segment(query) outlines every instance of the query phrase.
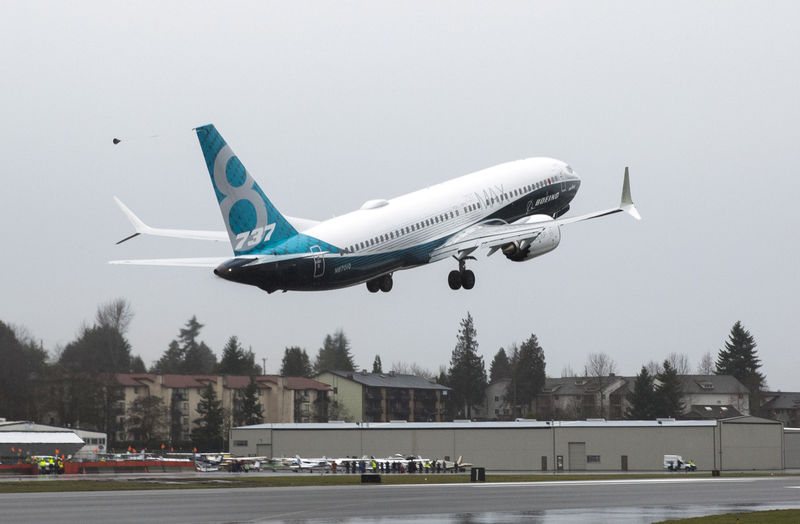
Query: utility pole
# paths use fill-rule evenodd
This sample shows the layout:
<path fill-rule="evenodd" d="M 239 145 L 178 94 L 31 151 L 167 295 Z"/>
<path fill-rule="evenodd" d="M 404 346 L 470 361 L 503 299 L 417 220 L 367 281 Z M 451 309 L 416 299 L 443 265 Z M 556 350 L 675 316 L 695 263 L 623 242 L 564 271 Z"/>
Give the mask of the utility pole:
<path fill-rule="evenodd" d="M 262 361 L 262 375 L 266 375 L 266 362 L 267 358 L 263 356 Z"/>

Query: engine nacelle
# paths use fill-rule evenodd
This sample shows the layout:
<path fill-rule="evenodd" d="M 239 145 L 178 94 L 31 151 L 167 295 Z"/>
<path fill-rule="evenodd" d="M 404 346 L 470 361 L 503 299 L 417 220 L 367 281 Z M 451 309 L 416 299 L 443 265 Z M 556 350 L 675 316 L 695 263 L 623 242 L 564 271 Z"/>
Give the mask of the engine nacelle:
<path fill-rule="evenodd" d="M 543 224 L 544 230 L 533 240 L 525 240 L 507 243 L 501 247 L 501 250 L 508 259 L 516 262 L 520 262 L 529 260 L 547 253 L 555 249 L 559 245 L 561 237 L 560 232 L 560 227 L 553 223 L 549 224 Z M 544 215 L 536 215 L 522 219 L 516 223 L 538 223 L 555 222 L 551 217 Z"/>

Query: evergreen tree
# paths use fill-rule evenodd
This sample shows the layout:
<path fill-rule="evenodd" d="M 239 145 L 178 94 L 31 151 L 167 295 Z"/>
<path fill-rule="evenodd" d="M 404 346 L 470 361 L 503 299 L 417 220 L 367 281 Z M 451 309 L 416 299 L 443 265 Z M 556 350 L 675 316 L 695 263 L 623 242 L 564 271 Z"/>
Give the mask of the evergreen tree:
<path fill-rule="evenodd" d="M 0 414 L 12 420 L 37 420 L 43 413 L 45 407 L 44 388 L 45 379 L 48 375 L 47 352 L 28 337 L 18 334 L 17 330 L 0 321 Z"/>
<path fill-rule="evenodd" d="M 737 321 L 732 328 L 724 349 L 720 350 L 716 363 L 716 375 L 731 375 L 738 379 L 750 392 L 750 406 L 759 406 L 760 392 L 765 386 L 765 377 L 759 370 L 761 363 L 756 353 L 756 343 L 750 332 L 743 327 L 740 321 Z"/>
<path fill-rule="evenodd" d="M 237 393 L 238 397 L 238 401 L 234 407 L 234 424 L 237 426 L 259 424 L 263 422 L 263 407 L 258 401 L 258 387 L 253 376 L 251 376 L 249 384 L 244 389 Z"/>
<path fill-rule="evenodd" d="M 52 408 L 57 414 L 61 423 L 106 432 L 111 442 L 115 441 L 118 423 L 118 416 L 122 414 L 116 402 L 121 399 L 121 394 L 114 379 L 114 373 L 129 373 L 131 364 L 130 346 L 117 327 L 109 324 L 84 327 L 77 339 L 69 343 L 61 353 L 56 367 L 50 377 L 53 392 L 50 396 L 55 404 Z"/>
<path fill-rule="evenodd" d="M 350 343 L 342 330 L 337 330 L 333 336 L 326 335 L 323 346 L 319 351 L 315 365 L 315 371 L 318 373 L 328 370 L 355 371 L 355 367 L 352 356 L 350 353 Z"/>
<path fill-rule="evenodd" d="M 313 371 L 308 354 L 301 348 L 295 346 L 285 348 L 285 352 L 282 361 L 280 372 L 280 376 L 288 376 L 311 377 Z"/>
<path fill-rule="evenodd" d="M 182 404 L 189 399 L 179 389 L 173 388 L 171 392 L 169 411 L 169 429 L 170 441 L 175 444 L 189 440 L 184 437 L 183 415 Z M 186 430 L 188 433 L 188 426 Z"/>
<path fill-rule="evenodd" d="M 494 357 L 490 366 L 489 382 L 493 383 L 501 379 L 507 378 L 511 378 L 511 368 L 509 360 L 504 348 L 501 348 Z"/>
<path fill-rule="evenodd" d="M 85 328 L 77 339 L 69 343 L 62 352 L 58 362 L 68 370 L 73 372 L 98 373 L 126 373 L 130 371 L 131 364 L 130 345 L 116 328 L 96 325 L 92 327 Z"/>
<path fill-rule="evenodd" d="M 142 360 L 141 356 L 137 355 L 137 356 L 131 358 L 130 373 L 146 373 L 147 371 L 146 367 L 143 360 Z"/>
<path fill-rule="evenodd" d="M 452 353 L 448 375 L 448 384 L 452 389 L 452 400 L 455 410 L 463 406 L 463 416 L 471 419 L 472 407 L 478 405 L 483 401 L 487 384 L 487 380 L 483 358 L 477 354 L 478 343 L 476 339 L 476 332 L 472 318 L 468 311 L 467 317 L 461 321 L 461 327 L 457 336 L 457 343 Z"/>
<path fill-rule="evenodd" d="M 515 411 L 521 407 L 530 407 L 531 403 L 544 386 L 545 382 L 545 359 L 543 351 L 539 345 L 536 335 L 532 334 L 518 349 L 514 349 L 510 363 L 511 369 L 511 382 L 506 396 L 512 400 Z M 515 413 L 515 417 L 526 413 Z"/>
<path fill-rule="evenodd" d="M 653 378 L 644 365 L 640 372 L 636 377 L 632 391 L 628 393 L 628 401 L 630 405 L 625 414 L 625 418 L 635 420 L 650 420 L 656 418 L 656 397 L 654 387 Z"/>
<path fill-rule="evenodd" d="M 682 400 L 682 385 L 677 373 L 668 360 L 664 360 L 663 369 L 656 377 L 659 383 L 655 388 L 655 395 L 656 417 L 667 417 L 678 418 L 682 414 L 684 407 Z"/>
<path fill-rule="evenodd" d="M 216 391 L 210 383 L 200 391 L 201 400 L 197 407 L 197 411 L 200 416 L 193 421 L 196 427 L 192 433 L 192 438 L 198 448 L 207 451 L 221 451 L 223 446 L 223 426 L 224 418 L 222 406 L 222 401 L 217 399 Z"/>
<path fill-rule="evenodd" d="M 197 320 L 194 315 L 179 332 L 178 340 L 171 341 L 168 348 L 157 363 L 153 367 L 151 372 L 163 374 L 211 374 L 215 372 L 217 365 L 216 357 L 209 347 L 203 342 L 197 340 L 199 333 L 203 326 Z"/>
<path fill-rule="evenodd" d="M 183 367 L 184 355 L 184 351 L 180 346 L 176 340 L 172 340 L 160 359 L 154 364 L 150 371 L 157 374 L 176 374 L 181 373 Z"/>
<path fill-rule="evenodd" d="M 216 357 L 209 347 L 202 341 L 198 342 L 197 338 L 203 325 L 198 322 L 195 315 L 187 323 L 186 327 L 180 330 L 179 338 L 184 352 L 184 360 L 182 372 L 188 374 L 213 374 L 217 365 L 217 361 Z"/>
<path fill-rule="evenodd" d="M 374 360 L 372 369 L 372 373 L 383 373 L 382 368 L 382 364 L 381 359 L 379 355 L 376 355 L 375 359 Z"/>
<path fill-rule="evenodd" d="M 223 350 L 222 357 L 217 367 L 217 373 L 221 374 L 238 375 L 259 375 L 260 369 L 255 362 L 255 354 L 251 351 L 245 351 L 239 342 L 237 336 L 231 336 Z"/>
<path fill-rule="evenodd" d="M 152 443 L 156 440 L 163 438 L 165 432 L 167 419 L 167 409 L 160 397 L 156 396 L 147 395 L 138 397 L 129 404 L 128 411 L 127 427 L 132 434 L 135 440 L 145 444 Z"/>

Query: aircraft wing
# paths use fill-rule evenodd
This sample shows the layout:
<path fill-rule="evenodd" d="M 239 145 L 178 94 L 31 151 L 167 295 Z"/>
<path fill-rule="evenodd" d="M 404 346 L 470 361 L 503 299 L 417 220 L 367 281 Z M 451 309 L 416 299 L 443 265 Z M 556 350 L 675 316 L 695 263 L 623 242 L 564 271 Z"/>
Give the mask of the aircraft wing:
<path fill-rule="evenodd" d="M 213 231 L 155 228 L 147 225 L 118 198 L 114 196 L 115 201 L 134 227 L 136 233 L 120 240 L 116 244 L 120 244 L 141 234 L 145 235 L 200 240 L 207 240 L 223 242 L 229 242 L 230 238 L 226 231 Z M 286 219 L 297 231 L 302 232 L 320 223 L 314 220 L 294 217 L 285 216 Z"/>
<path fill-rule="evenodd" d="M 511 242 L 527 240 L 533 240 L 542 233 L 548 223 L 552 224 L 552 219 L 548 222 L 543 222 L 504 224 L 500 223 L 488 222 L 475 225 L 457 234 L 444 244 L 431 253 L 431 262 L 433 262 L 454 256 L 462 260 L 477 249 L 486 248 L 491 249 L 487 256 L 492 254 L 503 245 Z"/>
<path fill-rule="evenodd" d="M 609 215 L 619 212 L 626 212 L 638 220 L 642 219 L 632 200 L 631 196 L 628 166 L 625 169 L 622 193 L 620 205 L 616 208 L 590 213 L 576 217 L 566 218 L 556 220 L 557 225 L 562 225 Z"/>
<path fill-rule="evenodd" d="M 574 217 L 554 220 L 544 216 L 535 216 L 525 217 L 514 223 L 509 224 L 498 221 L 489 221 L 470 227 L 455 235 L 445 243 L 432 252 L 430 263 L 452 256 L 460 260 L 464 259 L 477 249 L 489 248 L 488 257 L 505 245 L 513 242 L 532 243 L 547 227 L 560 226 L 572 223 L 601 217 L 624 211 L 638 220 L 642 219 L 631 198 L 628 168 L 626 166 L 624 175 L 623 186 L 620 204 L 617 208 L 608 209 Z"/>

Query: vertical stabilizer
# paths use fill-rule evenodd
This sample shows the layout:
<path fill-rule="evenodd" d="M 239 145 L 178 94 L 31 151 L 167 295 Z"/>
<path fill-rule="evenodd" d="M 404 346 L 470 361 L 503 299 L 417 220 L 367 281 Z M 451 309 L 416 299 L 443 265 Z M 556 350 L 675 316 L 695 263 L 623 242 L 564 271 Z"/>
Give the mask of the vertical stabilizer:
<path fill-rule="evenodd" d="M 215 128 L 212 123 L 195 129 L 206 163 L 234 253 L 237 255 L 259 253 L 297 234 L 297 232 L 272 204 L 265 194 Z"/>

